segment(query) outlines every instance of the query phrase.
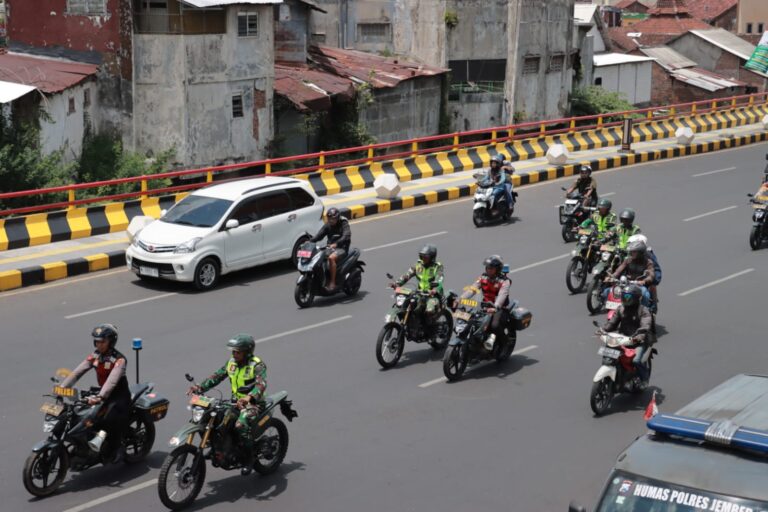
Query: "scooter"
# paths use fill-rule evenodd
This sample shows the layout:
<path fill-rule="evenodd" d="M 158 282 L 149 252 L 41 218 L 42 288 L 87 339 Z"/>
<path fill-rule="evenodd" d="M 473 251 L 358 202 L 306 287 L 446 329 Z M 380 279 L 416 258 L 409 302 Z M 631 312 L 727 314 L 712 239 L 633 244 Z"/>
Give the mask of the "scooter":
<path fill-rule="evenodd" d="M 753 194 L 748 194 L 753 210 L 752 221 L 753 219 L 753 225 L 751 229 L 749 239 L 750 247 L 754 250 L 759 250 L 764 242 L 768 242 L 768 202 L 757 199 L 755 199 Z"/>
<path fill-rule="evenodd" d="M 300 273 L 295 286 L 294 298 L 299 308 L 306 308 L 311 307 L 316 296 L 332 296 L 342 292 L 349 296 L 353 296 L 357 294 L 361 286 L 365 263 L 359 259 L 361 253 L 359 249 L 352 248 L 343 260 L 337 262 L 337 286 L 335 290 L 329 292 L 326 288 L 329 279 L 328 260 L 331 248 L 325 247 L 320 248 L 314 242 L 306 242 L 301 245 L 296 254 L 297 266 Z"/>
<path fill-rule="evenodd" d="M 497 189 L 501 188 L 491 180 L 489 174 L 485 172 L 474 173 L 473 177 L 477 180 L 477 188 L 474 196 L 473 217 L 473 222 L 477 228 L 493 222 L 508 221 L 513 214 L 518 194 L 513 189 L 512 194 L 513 203 L 509 205 L 506 198 L 506 193 Z"/>

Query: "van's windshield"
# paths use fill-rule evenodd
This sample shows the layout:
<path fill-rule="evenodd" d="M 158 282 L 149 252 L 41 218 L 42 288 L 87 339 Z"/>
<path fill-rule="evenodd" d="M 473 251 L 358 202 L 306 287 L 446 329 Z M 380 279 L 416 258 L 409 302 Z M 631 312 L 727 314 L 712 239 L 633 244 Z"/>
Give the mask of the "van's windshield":
<path fill-rule="evenodd" d="M 597 512 L 749 512 L 768 512 L 768 503 L 716 494 L 708 491 L 693 489 L 670 483 L 657 481 L 622 472 L 615 471 L 609 481 L 602 499 L 597 508 Z"/>
<path fill-rule="evenodd" d="M 182 200 L 169 210 L 161 220 L 164 222 L 197 227 L 203 227 L 207 228 L 215 225 L 232 205 L 232 201 L 196 195 L 190 195 Z"/>

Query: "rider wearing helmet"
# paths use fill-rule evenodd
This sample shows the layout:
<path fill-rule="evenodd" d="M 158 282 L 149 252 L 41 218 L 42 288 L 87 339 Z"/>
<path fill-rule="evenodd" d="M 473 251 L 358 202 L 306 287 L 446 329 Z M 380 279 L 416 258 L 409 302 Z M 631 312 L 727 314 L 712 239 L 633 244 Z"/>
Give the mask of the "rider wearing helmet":
<path fill-rule="evenodd" d="M 328 236 L 328 247 L 331 251 L 328 257 L 330 278 L 327 290 L 334 291 L 336 287 L 336 278 L 338 262 L 343 261 L 349 249 L 351 242 L 351 229 L 349 223 L 346 218 L 342 217 L 338 209 L 332 206 L 326 213 L 327 221 L 310 241 L 316 243 Z"/>
<path fill-rule="evenodd" d="M 617 224 L 617 218 L 615 214 L 611 212 L 612 207 L 612 203 L 608 198 L 599 199 L 597 210 L 587 219 L 581 224 L 581 227 L 587 228 L 593 225 L 595 226 L 598 234 L 603 237 L 609 234 Z"/>
<path fill-rule="evenodd" d="M 61 384 L 62 387 L 71 388 L 88 370 L 95 369 L 100 390 L 97 394 L 88 398 L 88 404 L 93 406 L 102 404 L 94 420 L 94 427 L 105 432 L 106 436 L 101 436 L 106 444 L 102 444 L 100 451 L 105 455 L 105 459 L 114 462 L 121 460 L 124 454 L 124 448 L 122 444 L 122 436 L 130 415 L 130 394 L 128 381 L 126 376 L 127 358 L 115 349 L 118 338 L 118 331 L 114 325 L 106 323 L 95 327 L 91 334 L 95 351 L 86 357 Z"/>
<path fill-rule="evenodd" d="M 504 332 L 502 328 L 508 321 L 509 292 L 511 284 L 509 277 L 503 272 L 504 264 L 502 258 L 496 254 L 484 259 L 485 272 L 470 286 L 466 290 L 461 298 L 469 298 L 482 291 L 484 302 L 493 303 L 492 307 L 487 308 L 486 312 L 492 315 L 490 326 L 491 333 L 484 343 L 487 350 L 492 350 L 496 337 Z"/>
<path fill-rule="evenodd" d="M 634 235 L 641 233 L 640 228 L 634 224 L 635 216 L 635 211 L 630 208 L 625 208 L 619 215 L 620 224 L 617 228 L 618 240 L 618 248 L 625 250 L 628 244 L 629 238 Z"/>
<path fill-rule="evenodd" d="M 638 344 L 633 362 L 641 381 L 641 389 L 646 388 L 649 379 L 648 368 L 641 362 L 646 351 L 655 342 L 652 331 L 653 320 L 651 313 L 645 306 L 641 305 L 642 290 L 636 285 L 629 285 L 622 295 L 622 303 L 611 318 L 604 324 L 603 329 L 608 332 L 619 332 L 626 336 L 630 336 Z"/>
<path fill-rule="evenodd" d="M 580 169 L 578 178 L 566 192 L 566 198 L 576 190 L 583 196 L 583 206 L 587 207 L 597 202 L 597 184 L 595 179 L 591 177 L 592 169 L 590 165 L 583 165 Z"/>
<path fill-rule="evenodd" d="M 418 278 L 419 291 L 425 292 L 429 292 L 431 296 L 426 302 L 425 309 L 427 322 L 432 322 L 439 306 L 443 292 L 444 268 L 442 264 L 437 259 L 437 247 L 428 243 L 419 252 L 419 261 L 408 269 L 408 271 L 393 283 L 391 287 L 401 286 L 413 278 Z"/>
<path fill-rule="evenodd" d="M 491 158 L 490 165 L 490 175 L 491 179 L 496 186 L 497 193 L 504 192 L 508 207 L 511 210 L 514 204 L 513 192 L 512 191 L 513 187 L 511 181 L 511 175 L 514 171 L 514 168 L 510 165 L 505 164 L 503 156 L 498 154 Z"/>
<path fill-rule="evenodd" d="M 259 403 L 262 399 L 267 386 L 266 376 L 267 368 L 260 358 L 254 355 L 255 342 L 252 336 L 248 334 L 239 334 L 227 341 L 227 348 L 231 350 L 232 356 L 225 365 L 221 367 L 213 374 L 198 385 L 190 387 L 188 394 L 197 393 L 203 393 L 216 386 L 228 377 L 231 385 L 232 399 L 237 401 L 237 406 L 241 412 L 235 424 L 235 428 L 248 454 L 248 459 L 241 472 L 245 475 L 250 474 L 253 463 L 253 449 L 252 427 L 260 412 Z M 249 392 L 241 392 L 241 387 L 253 387 Z"/>
<path fill-rule="evenodd" d="M 662 277 L 662 270 L 659 261 L 652 248 L 648 243 L 648 240 L 646 236 L 642 234 L 637 234 L 629 238 L 628 243 L 629 246 L 636 242 L 641 242 L 647 246 L 646 252 L 648 257 L 652 262 L 654 267 L 654 279 L 649 288 L 653 313 L 658 303 L 658 292 L 657 288 L 661 281 Z"/>
<path fill-rule="evenodd" d="M 655 282 L 655 271 L 653 260 L 648 256 L 646 243 L 642 240 L 636 239 L 628 245 L 629 255 L 619 266 L 613 274 L 613 277 L 617 279 L 623 275 L 641 287 L 643 303 L 646 307 L 650 306 L 651 300 L 651 296 L 648 288 Z"/>

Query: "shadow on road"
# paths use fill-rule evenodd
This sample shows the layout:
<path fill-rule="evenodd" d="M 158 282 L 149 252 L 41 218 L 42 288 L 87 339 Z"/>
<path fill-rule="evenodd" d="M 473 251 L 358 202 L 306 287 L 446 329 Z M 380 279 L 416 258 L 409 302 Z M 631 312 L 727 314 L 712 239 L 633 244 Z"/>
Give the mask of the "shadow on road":
<path fill-rule="evenodd" d="M 360 290 L 356 295 L 350 297 L 343 293 L 341 293 L 331 296 L 326 297 L 322 296 L 316 296 L 310 309 L 317 308 L 324 308 L 331 307 L 343 304 L 350 304 L 361 301 L 370 293 L 364 290 Z M 292 287 L 290 293 L 294 293 Z"/>
<path fill-rule="evenodd" d="M 513 355 L 508 361 L 501 363 L 493 361 L 487 362 L 483 362 L 468 367 L 462 378 L 458 381 L 450 384 L 460 383 L 462 380 L 479 379 L 494 377 L 502 379 L 507 377 L 526 367 L 539 363 L 539 360 L 528 357 L 525 355 Z"/>
<path fill-rule="evenodd" d="M 637 394 L 632 394 L 624 393 L 615 397 L 606 416 L 619 413 L 628 413 L 640 411 L 645 411 L 653 395 L 654 391 L 656 392 L 656 403 L 659 408 L 665 402 L 665 396 L 662 391 L 662 389 L 657 386 L 650 385 L 643 393 Z"/>
<path fill-rule="evenodd" d="M 424 364 L 437 361 L 442 361 L 444 350 L 435 350 L 429 345 L 425 343 L 419 344 L 409 342 L 406 345 L 402 358 L 398 363 L 397 368 L 403 368 L 419 364 Z M 423 347 L 415 350 L 408 350 L 409 346 L 414 347 L 418 346 Z"/>

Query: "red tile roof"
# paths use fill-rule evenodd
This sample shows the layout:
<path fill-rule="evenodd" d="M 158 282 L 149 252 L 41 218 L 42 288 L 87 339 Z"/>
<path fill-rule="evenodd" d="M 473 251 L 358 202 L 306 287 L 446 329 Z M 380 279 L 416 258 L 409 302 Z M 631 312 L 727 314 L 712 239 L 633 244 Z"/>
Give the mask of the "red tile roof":
<path fill-rule="evenodd" d="M 306 65 L 291 63 L 276 63 L 274 85 L 275 93 L 289 100 L 301 112 L 314 111 L 325 111 L 330 110 L 333 100 L 348 101 L 354 98 L 355 92 L 354 83 L 350 80 L 322 70 L 313 69 Z"/>
<path fill-rule="evenodd" d="M 65 90 L 96 74 L 99 66 L 73 62 L 42 58 L 16 53 L 0 54 L 0 80 L 8 82 L 17 83 L 33 86 L 45 93 L 57 93 Z"/>
<path fill-rule="evenodd" d="M 696 0 L 690 3 L 689 8 L 691 16 L 709 22 L 717 19 L 731 9 L 738 6 L 739 0 Z"/>
<path fill-rule="evenodd" d="M 620 48 L 627 52 L 635 50 L 640 46 L 656 46 L 665 44 L 676 37 L 694 29 L 708 29 L 713 28 L 703 21 L 689 16 L 687 10 L 679 11 L 677 15 L 667 13 L 667 9 L 672 8 L 668 5 L 663 5 L 661 0 L 656 12 L 646 19 L 630 26 L 613 28 L 608 31 L 608 37 Z M 674 8 L 685 8 L 685 4 L 680 0 L 673 0 Z M 629 36 L 629 34 L 640 34 L 636 36 Z"/>
<path fill-rule="evenodd" d="M 652 15 L 683 15 L 689 13 L 689 9 L 686 0 L 658 0 L 656 6 L 647 11 Z"/>
<path fill-rule="evenodd" d="M 648 10 L 649 6 L 639 0 L 621 0 L 614 6 L 620 9 L 625 10 L 634 5 L 637 4 Z"/>

